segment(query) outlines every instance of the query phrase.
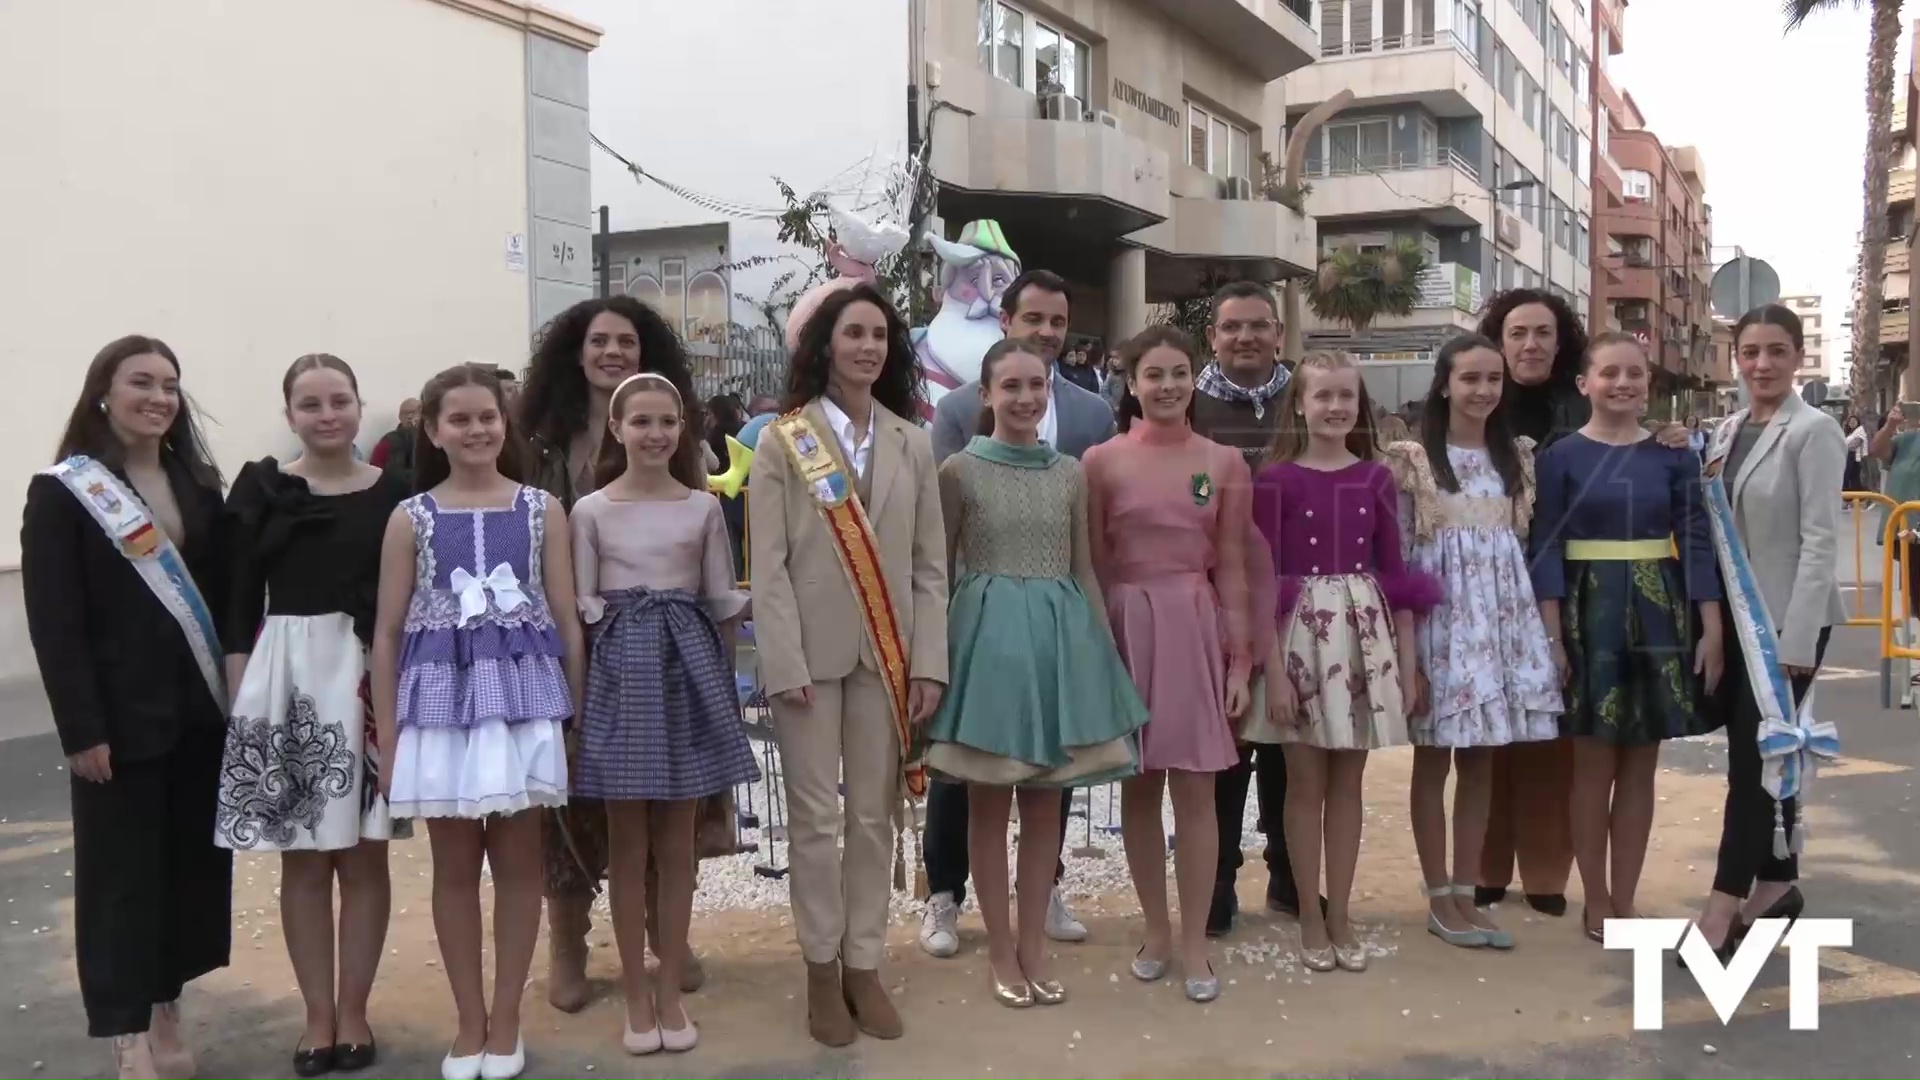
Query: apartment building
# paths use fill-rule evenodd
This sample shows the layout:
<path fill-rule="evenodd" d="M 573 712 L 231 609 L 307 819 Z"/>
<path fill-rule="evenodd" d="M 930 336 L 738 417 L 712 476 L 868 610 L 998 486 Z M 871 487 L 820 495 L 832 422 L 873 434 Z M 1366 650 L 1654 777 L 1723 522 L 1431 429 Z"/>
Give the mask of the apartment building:
<path fill-rule="evenodd" d="M 1911 309 L 1920 301 L 1920 283 L 1910 271 L 1915 238 L 1916 154 L 1916 93 L 1920 91 L 1920 60 L 1914 60 L 1895 93 L 1891 130 L 1893 144 L 1890 162 L 1885 256 L 1883 269 L 1880 347 L 1882 363 L 1904 368 L 1902 400 L 1920 400 L 1920 352 L 1916 352 L 1910 326 Z M 1920 38 L 1920 22 L 1916 22 L 1906 50 L 1911 57 L 1913 41 Z"/>
<path fill-rule="evenodd" d="M 1552 290 L 1586 311 L 1591 283 L 1591 81 L 1589 0 L 1320 0 L 1312 5 L 1320 39 L 1320 60 L 1286 78 L 1286 107 L 1291 124 L 1344 89 L 1354 97 L 1312 135 L 1306 155 L 1307 209 L 1316 220 L 1322 257 L 1341 247 L 1374 248 L 1410 238 L 1423 249 L 1428 264 L 1413 313 L 1379 318 L 1361 335 L 1340 324 L 1309 320 L 1308 338 L 1380 360 L 1419 359 L 1457 331 L 1472 326 L 1485 296 L 1516 285 Z"/>
<path fill-rule="evenodd" d="M 1316 264 L 1313 221 L 1276 198 L 1278 182 L 1262 168 L 1263 154 L 1280 161 L 1284 114 L 1276 80 L 1313 62 L 1319 51 L 1307 0 L 923 0 L 925 23 L 919 69 L 933 173 L 939 184 L 937 214 L 951 237 L 970 219 L 994 218 L 1025 265 L 1059 272 L 1075 286 L 1074 331 L 1117 341 L 1146 326 L 1149 305 L 1203 294 L 1218 280 L 1243 277 L 1266 281 L 1307 273 Z"/>
<path fill-rule="evenodd" d="M 1794 311 L 1801 319 L 1805 348 L 1804 359 L 1794 378 L 1795 386 L 1800 387 L 1816 380 L 1832 380 L 1833 374 L 1827 365 L 1828 328 L 1824 325 L 1825 315 L 1822 297 L 1813 293 L 1782 295 L 1777 302 Z"/>

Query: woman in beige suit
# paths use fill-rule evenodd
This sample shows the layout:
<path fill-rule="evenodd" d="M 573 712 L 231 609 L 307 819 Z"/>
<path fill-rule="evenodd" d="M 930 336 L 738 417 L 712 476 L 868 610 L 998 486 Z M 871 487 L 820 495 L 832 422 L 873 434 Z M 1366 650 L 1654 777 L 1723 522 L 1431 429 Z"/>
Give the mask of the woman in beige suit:
<path fill-rule="evenodd" d="M 750 562 L 757 653 L 786 773 L 793 913 L 807 968 L 810 1034 L 826 1046 L 846 1045 L 859 1030 L 878 1038 L 899 1038 L 902 1024 L 879 977 L 888 918 L 895 819 L 903 778 L 912 794 L 924 792 L 924 773 L 905 765 L 912 733 L 934 713 L 947 677 L 945 540 L 937 475 L 928 435 L 909 421 L 923 404 L 922 377 L 904 322 L 871 284 L 836 282 L 802 299 L 790 319 L 790 377 L 783 415 L 767 426 L 757 448 L 748 486 Z"/>
<path fill-rule="evenodd" d="M 1846 620 L 1836 576 L 1836 535 L 1845 449 L 1840 426 L 1831 416 L 1804 403 L 1794 391 L 1793 376 L 1804 355 L 1801 322 L 1789 308 L 1768 304 L 1744 315 L 1735 326 L 1735 360 L 1751 401 L 1747 411 L 1726 420 L 1709 449 L 1708 473 L 1718 477 L 1730 503 L 1732 532 L 1746 556 L 1758 596 L 1753 613 L 1771 623 L 1779 664 L 1793 701 L 1781 703 L 1787 719 L 1811 685 L 1827 646 L 1831 627 Z M 1777 803 L 1764 787 L 1757 737 L 1761 714 L 1756 683 L 1745 649 L 1733 646 L 1726 651 L 1726 673 L 1718 693 L 1729 742 L 1728 790 L 1713 890 L 1698 921 L 1699 932 L 1725 961 L 1753 918 L 1799 916 L 1805 904 L 1797 886 L 1796 844 L 1787 844 L 1797 828 L 1795 799 Z M 1737 644 L 1735 604 L 1729 596 L 1725 641 Z"/>

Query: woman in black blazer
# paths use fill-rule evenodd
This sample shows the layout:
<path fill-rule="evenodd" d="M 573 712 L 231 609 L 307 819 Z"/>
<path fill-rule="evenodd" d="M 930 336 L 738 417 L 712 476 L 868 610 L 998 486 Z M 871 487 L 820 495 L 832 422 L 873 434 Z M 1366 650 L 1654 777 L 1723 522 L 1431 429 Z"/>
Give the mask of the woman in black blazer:
<path fill-rule="evenodd" d="M 196 1066 L 182 1035 L 177 1002 L 183 983 L 227 964 L 230 944 L 231 856 L 213 841 L 218 772 L 223 754 L 226 706 L 216 613 L 225 613 L 220 479 L 179 386 L 179 362 L 164 342 L 134 335 L 112 342 L 93 359 L 59 447 L 59 462 L 30 481 L 22 528 L 22 577 L 30 635 L 72 780 L 76 961 L 91 1036 L 112 1039 L 120 1077 L 192 1076 Z"/>

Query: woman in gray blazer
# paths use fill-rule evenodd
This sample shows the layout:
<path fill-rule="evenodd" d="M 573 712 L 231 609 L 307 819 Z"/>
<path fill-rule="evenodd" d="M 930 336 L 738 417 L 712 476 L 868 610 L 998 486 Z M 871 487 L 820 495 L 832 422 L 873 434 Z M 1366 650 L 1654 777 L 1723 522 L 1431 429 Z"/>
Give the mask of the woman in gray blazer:
<path fill-rule="evenodd" d="M 1728 419 L 1711 442 L 1708 469 L 1724 486 L 1731 507 L 1734 532 L 1750 566 L 1765 616 L 1776 634 L 1778 660 L 1796 706 L 1808 691 L 1826 650 L 1832 627 L 1846 620 L 1836 576 L 1836 537 L 1845 451 L 1840 425 L 1828 414 L 1805 404 L 1794 391 L 1793 376 L 1804 355 L 1801 320 L 1783 305 L 1767 305 L 1746 313 L 1735 326 L 1735 358 L 1750 399 L 1749 409 Z M 1783 826 L 1782 840 L 1795 834 L 1798 808 L 1792 798 L 1778 804 L 1762 785 L 1757 735 L 1762 716 L 1742 648 L 1730 648 L 1718 696 L 1729 742 L 1728 788 L 1714 886 L 1696 928 L 1725 962 L 1754 918 L 1799 916 L 1805 903 L 1797 887 L 1797 858 L 1776 848 L 1776 824 Z M 1735 641 L 1732 603 L 1724 605 L 1728 642 Z"/>

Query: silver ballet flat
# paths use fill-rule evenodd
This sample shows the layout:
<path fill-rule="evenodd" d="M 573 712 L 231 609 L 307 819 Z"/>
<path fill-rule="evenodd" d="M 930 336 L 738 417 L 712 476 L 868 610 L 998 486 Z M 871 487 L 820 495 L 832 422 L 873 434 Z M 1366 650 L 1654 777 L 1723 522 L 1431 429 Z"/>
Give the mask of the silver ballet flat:
<path fill-rule="evenodd" d="M 1130 963 L 1130 973 L 1137 979 L 1144 982 L 1158 981 L 1165 976 L 1168 966 L 1165 960 L 1155 960 L 1144 958 L 1144 945 Z"/>
<path fill-rule="evenodd" d="M 1336 950 L 1332 947 L 1310 948 L 1303 945 L 1300 952 L 1300 958 L 1304 967 L 1311 971 L 1324 973 L 1334 971 L 1337 965 Z"/>
<path fill-rule="evenodd" d="M 1184 983 L 1185 996 L 1190 1002 L 1201 1003 L 1211 1002 L 1219 997 L 1221 987 L 1220 980 L 1208 964 L 1208 974 L 1204 977 L 1188 977 Z"/>
<path fill-rule="evenodd" d="M 1338 968 L 1355 973 L 1364 972 L 1368 965 L 1368 954 L 1365 945 L 1341 946 L 1336 943 L 1332 948 Z"/>

